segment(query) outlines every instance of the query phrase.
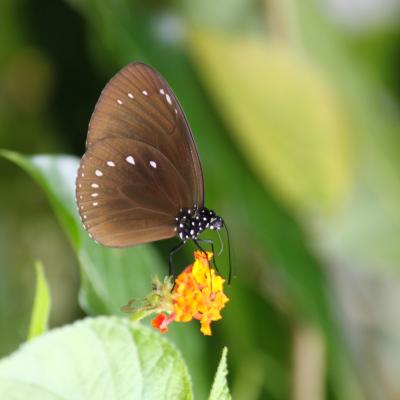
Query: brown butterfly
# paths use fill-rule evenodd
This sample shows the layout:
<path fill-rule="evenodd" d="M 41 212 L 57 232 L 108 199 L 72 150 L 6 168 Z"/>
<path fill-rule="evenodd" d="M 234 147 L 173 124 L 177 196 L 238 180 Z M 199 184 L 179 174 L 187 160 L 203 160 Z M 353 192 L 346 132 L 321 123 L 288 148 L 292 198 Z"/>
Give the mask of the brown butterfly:
<path fill-rule="evenodd" d="M 192 240 L 200 248 L 198 236 L 205 229 L 218 230 L 225 226 L 223 220 L 212 211 L 204 207 L 204 189 L 202 169 L 192 134 L 184 113 L 173 91 L 162 77 L 152 68 L 142 63 L 133 63 L 126 66 L 112 78 L 101 93 L 90 121 L 86 144 L 86 152 L 81 159 L 76 182 L 76 197 L 79 213 L 84 226 L 94 240 L 108 247 L 126 247 L 178 236 L 182 242 L 171 252 L 170 258 L 187 240 Z"/>

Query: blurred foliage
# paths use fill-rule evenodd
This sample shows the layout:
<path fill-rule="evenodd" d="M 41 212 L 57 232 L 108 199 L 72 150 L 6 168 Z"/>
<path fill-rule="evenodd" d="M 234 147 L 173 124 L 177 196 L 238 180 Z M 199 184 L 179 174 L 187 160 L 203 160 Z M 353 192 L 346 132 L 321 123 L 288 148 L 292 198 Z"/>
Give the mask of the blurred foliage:
<path fill-rule="evenodd" d="M 192 37 L 194 57 L 202 67 L 205 83 L 209 84 L 210 92 L 219 97 L 220 107 L 227 124 L 238 137 L 238 143 L 243 146 L 249 158 L 248 163 L 253 167 L 254 173 L 264 180 L 266 186 L 273 185 L 281 195 L 282 202 L 286 202 L 296 211 L 318 212 L 326 209 L 331 212 L 340 201 L 347 186 L 351 169 L 349 161 L 349 130 L 345 123 L 344 112 L 339 105 L 336 94 L 316 68 L 279 41 L 274 42 L 240 36 L 236 37 L 224 37 L 215 33 L 197 32 Z M 224 64 L 219 61 L 224 58 Z"/>
<path fill-rule="evenodd" d="M 110 314 L 118 313 L 121 306 L 129 299 L 143 294 L 151 288 L 152 275 L 162 276 L 162 262 L 152 246 L 140 246 L 134 249 L 114 249 L 106 248 L 97 244 L 89 238 L 81 225 L 74 198 L 75 173 L 78 167 L 79 160 L 71 156 L 38 156 L 26 158 L 9 151 L 1 151 L 0 155 L 16 163 L 32 176 L 45 191 L 58 218 L 69 238 L 80 262 L 81 270 L 81 289 L 79 297 L 81 306 L 89 315 Z M 191 325 L 191 331 L 185 330 L 175 330 L 176 341 L 183 354 L 187 355 L 187 363 L 195 375 L 200 379 L 204 365 L 192 350 L 195 346 L 204 350 L 204 345 L 198 341 L 197 331 Z M 63 182 L 61 188 L 59 182 Z"/>
<path fill-rule="evenodd" d="M 352 13 L 354 24 L 344 23 L 329 5 L 335 0 L 195 1 L 84 0 L 52 1 L 4 0 L 0 5 L 2 43 L 0 50 L 0 147 L 29 154 L 58 152 L 82 155 L 89 117 L 102 86 L 121 67 L 134 59 L 149 63 L 164 75 L 181 101 L 194 133 L 205 172 L 206 203 L 226 219 L 231 233 L 235 267 L 238 275 L 227 294 L 231 300 L 211 339 L 200 337 L 197 332 L 177 329 L 171 335 L 190 366 L 196 398 L 206 398 L 214 373 L 205 366 L 216 365 L 222 346 L 230 348 L 230 376 L 233 398 L 259 399 L 397 399 L 400 395 L 397 372 L 400 368 L 399 281 L 400 246 L 399 111 L 400 23 L 395 17 L 373 24 Z M 122 251 L 102 249 L 90 241 L 78 223 L 72 197 L 77 158 L 48 156 L 23 158 L 12 153 L 2 153 L 25 168 L 43 188 L 71 245 L 65 240 L 42 193 L 22 172 L 1 158 L 0 235 L 0 287 L 1 355 L 11 352 L 26 336 L 34 285 L 32 261 L 38 257 L 51 267 L 47 273 L 53 293 L 52 327 L 80 317 L 77 301 L 78 262 L 81 267 L 80 305 L 90 314 L 114 314 L 127 299 L 147 293 L 150 273 L 166 269 L 167 255 L 173 240 Z M 219 262 L 226 266 L 226 255 Z"/>

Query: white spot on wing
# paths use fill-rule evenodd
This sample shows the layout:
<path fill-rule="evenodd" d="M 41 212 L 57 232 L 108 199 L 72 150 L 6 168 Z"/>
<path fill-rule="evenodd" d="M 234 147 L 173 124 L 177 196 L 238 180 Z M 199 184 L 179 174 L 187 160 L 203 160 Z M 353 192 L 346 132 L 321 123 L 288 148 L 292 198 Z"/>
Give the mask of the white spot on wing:
<path fill-rule="evenodd" d="M 145 90 L 142 91 L 143 95 L 147 96 L 148 94 L 149 93 Z"/>
<path fill-rule="evenodd" d="M 126 157 L 126 161 L 130 164 L 135 165 L 135 161 L 133 157 L 133 156 L 130 155 Z"/>
<path fill-rule="evenodd" d="M 154 161 L 150 161 L 149 163 L 151 167 L 156 168 L 157 168 L 157 163 Z"/>
<path fill-rule="evenodd" d="M 171 97 L 167 94 L 165 96 L 167 101 L 171 106 L 172 104 Z"/>
<path fill-rule="evenodd" d="M 84 177 L 84 173 L 81 173 L 81 177 Z"/>
<path fill-rule="evenodd" d="M 165 94 L 164 89 L 161 89 L 159 90 L 162 95 L 164 95 Z"/>
<path fill-rule="evenodd" d="M 134 98 L 133 94 L 129 92 L 128 95 L 129 98 L 133 99 Z"/>
<path fill-rule="evenodd" d="M 98 193 L 92 193 L 91 196 L 93 197 L 97 197 L 98 195 Z"/>
<path fill-rule="evenodd" d="M 96 176 L 100 177 L 104 175 L 103 174 L 101 170 L 97 169 L 96 170 L 95 172 Z"/>
<path fill-rule="evenodd" d="M 111 167 L 115 167 L 115 163 L 112 161 L 107 161 L 107 165 Z"/>
<path fill-rule="evenodd" d="M 96 183 L 92 183 L 91 186 L 93 188 L 99 188 L 99 185 Z"/>
<path fill-rule="evenodd" d="M 117 99 L 117 103 L 121 105 L 124 103 L 119 99 Z"/>
<path fill-rule="evenodd" d="M 93 206 L 97 206 L 98 204 L 98 202 L 93 202 L 93 204 L 92 202 Z"/>

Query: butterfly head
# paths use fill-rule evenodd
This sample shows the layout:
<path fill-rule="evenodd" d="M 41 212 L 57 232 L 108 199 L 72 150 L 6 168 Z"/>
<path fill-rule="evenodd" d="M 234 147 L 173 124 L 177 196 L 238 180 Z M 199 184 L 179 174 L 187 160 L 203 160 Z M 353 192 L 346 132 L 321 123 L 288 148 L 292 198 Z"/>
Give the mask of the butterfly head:
<path fill-rule="evenodd" d="M 206 208 L 201 209 L 203 210 L 199 210 L 199 215 L 200 213 L 201 217 L 205 223 L 205 227 L 212 230 L 220 230 L 224 225 L 223 219 L 217 215 L 216 214 L 213 210 L 210 210 Z"/>
<path fill-rule="evenodd" d="M 216 216 L 212 218 L 209 223 L 209 228 L 212 230 L 220 230 L 224 225 L 223 219 L 221 217 L 217 216 Z"/>

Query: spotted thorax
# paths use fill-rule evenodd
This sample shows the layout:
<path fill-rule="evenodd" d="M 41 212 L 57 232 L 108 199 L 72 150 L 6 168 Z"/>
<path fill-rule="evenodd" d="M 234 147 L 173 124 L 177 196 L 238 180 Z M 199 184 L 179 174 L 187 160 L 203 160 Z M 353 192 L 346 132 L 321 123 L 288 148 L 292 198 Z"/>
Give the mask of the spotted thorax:
<path fill-rule="evenodd" d="M 224 225 L 223 219 L 215 214 L 215 212 L 206 208 L 201 209 L 194 205 L 193 209 L 181 209 L 176 219 L 176 230 L 181 240 L 184 242 L 189 239 L 197 239 L 198 235 L 205 229 L 220 230 Z"/>

